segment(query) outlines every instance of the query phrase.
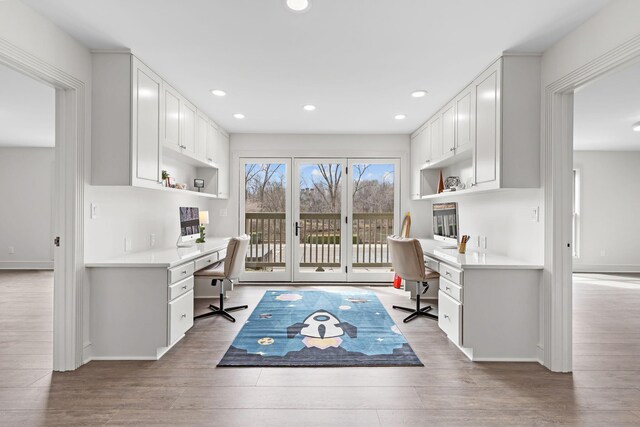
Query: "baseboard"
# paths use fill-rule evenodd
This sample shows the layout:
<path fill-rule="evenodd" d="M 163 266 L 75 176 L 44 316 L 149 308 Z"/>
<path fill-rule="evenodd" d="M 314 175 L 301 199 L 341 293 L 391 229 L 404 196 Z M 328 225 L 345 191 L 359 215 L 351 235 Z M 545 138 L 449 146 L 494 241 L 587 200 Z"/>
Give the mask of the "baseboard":
<path fill-rule="evenodd" d="M 640 265 L 578 265 L 574 264 L 573 269 L 573 273 L 640 273 Z"/>
<path fill-rule="evenodd" d="M 54 266 L 53 261 L 0 261 L 0 270 L 53 270 Z"/>

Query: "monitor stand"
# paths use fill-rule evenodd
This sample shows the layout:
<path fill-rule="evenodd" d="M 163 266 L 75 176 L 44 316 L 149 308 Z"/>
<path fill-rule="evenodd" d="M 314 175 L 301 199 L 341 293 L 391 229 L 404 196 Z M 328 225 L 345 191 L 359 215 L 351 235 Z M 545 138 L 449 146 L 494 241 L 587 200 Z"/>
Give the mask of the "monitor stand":
<path fill-rule="evenodd" d="M 176 245 L 179 248 L 187 248 L 195 246 L 195 245 L 194 241 L 184 242 L 182 241 L 182 237 L 180 234 L 177 240 Z"/>

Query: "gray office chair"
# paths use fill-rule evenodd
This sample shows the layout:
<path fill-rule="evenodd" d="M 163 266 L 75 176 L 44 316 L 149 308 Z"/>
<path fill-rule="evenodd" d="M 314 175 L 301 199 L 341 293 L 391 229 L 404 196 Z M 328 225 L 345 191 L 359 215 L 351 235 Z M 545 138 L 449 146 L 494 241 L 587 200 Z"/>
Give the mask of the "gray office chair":
<path fill-rule="evenodd" d="M 396 274 L 407 282 L 415 282 L 416 290 L 416 309 L 394 305 L 392 308 L 412 313 L 403 320 L 406 323 L 420 316 L 437 320 L 438 316 L 428 312 L 432 310 L 432 306 L 421 307 L 420 298 L 420 286 L 422 283 L 425 287 L 424 293 L 429 287 L 428 281 L 439 278 L 439 273 L 425 267 L 422 247 L 417 239 L 409 238 L 404 238 L 397 236 L 388 236 L 387 241 L 390 253 L 392 264 Z"/>
<path fill-rule="evenodd" d="M 201 315 L 195 316 L 194 319 L 199 319 L 213 316 L 220 315 L 233 322 L 237 321 L 229 312 L 238 310 L 247 309 L 247 305 L 231 307 L 225 309 L 224 304 L 225 281 L 229 283 L 229 287 L 232 288 L 233 281 L 237 279 L 243 267 L 250 239 L 249 235 L 245 235 L 233 238 L 229 241 L 225 260 L 210 267 L 199 271 L 194 274 L 195 276 L 211 278 L 211 285 L 216 286 L 220 281 L 220 306 L 218 307 L 212 304 L 208 307 L 213 311 Z"/>

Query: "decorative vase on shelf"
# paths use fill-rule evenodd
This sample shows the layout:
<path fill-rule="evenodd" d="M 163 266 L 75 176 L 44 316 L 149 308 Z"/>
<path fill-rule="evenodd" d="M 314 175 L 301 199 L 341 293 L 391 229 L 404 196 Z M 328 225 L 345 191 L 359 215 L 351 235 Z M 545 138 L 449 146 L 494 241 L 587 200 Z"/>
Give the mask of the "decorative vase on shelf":
<path fill-rule="evenodd" d="M 440 174 L 438 184 L 437 193 L 442 193 L 444 190 L 444 181 L 442 173 L 442 171 L 440 171 Z"/>

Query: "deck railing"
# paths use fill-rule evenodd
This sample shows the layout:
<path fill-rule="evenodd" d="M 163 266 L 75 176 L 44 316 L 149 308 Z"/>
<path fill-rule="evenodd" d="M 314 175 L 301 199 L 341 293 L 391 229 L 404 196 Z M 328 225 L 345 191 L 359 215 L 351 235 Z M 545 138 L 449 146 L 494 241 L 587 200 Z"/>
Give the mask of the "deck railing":
<path fill-rule="evenodd" d="M 299 225 L 300 245 L 300 267 L 339 267 L 341 263 L 341 228 L 343 224 L 341 214 L 309 213 L 301 213 Z M 286 242 L 286 213 L 245 213 L 245 230 L 251 237 L 246 260 L 246 268 L 262 270 L 275 267 L 284 267 L 286 262 L 285 256 Z M 353 258 L 352 263 L 354 267 L 391 267 L 386 237 L 393 233 L 393 213 L 359 213 L 353 215 L 351 227 L 351 239 L 347 243 L 353 246 Z"/>

